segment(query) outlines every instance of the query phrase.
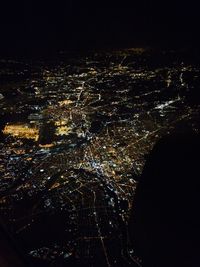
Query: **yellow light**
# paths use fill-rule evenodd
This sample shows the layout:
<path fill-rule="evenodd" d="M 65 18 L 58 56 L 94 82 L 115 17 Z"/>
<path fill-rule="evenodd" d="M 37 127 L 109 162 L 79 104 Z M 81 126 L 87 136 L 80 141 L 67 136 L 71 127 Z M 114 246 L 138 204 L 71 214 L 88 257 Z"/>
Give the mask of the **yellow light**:
<path fill-rule="evenodd" d="M 22 139 L 34 139 L 36 142 L 39 138 L 39 129 L 30 125 L 26 124 L 10 124 L 6 125 L 3 131 L 3 134 L 8 135 Z"/>
<path fill-rule="evenodd" d="M 67 100 L 60 101 L 57 103 L 61 106 L 63 106 L 72 104 L 74 102 L 72 100 L 66 99 Z"/>
<path fill-rule="evenodd" d="M 68 135 L 71 131 L 71 128 L 66 126 L 61 126 L 57 128 L 56 131 L 56 135 L 62 135 L 60 136 L 64 135 Z"/>

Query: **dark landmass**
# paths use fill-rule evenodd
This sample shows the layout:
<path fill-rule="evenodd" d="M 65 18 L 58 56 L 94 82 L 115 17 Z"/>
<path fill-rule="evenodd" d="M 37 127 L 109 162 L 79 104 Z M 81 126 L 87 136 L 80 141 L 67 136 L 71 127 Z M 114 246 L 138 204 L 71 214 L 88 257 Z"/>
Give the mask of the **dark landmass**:
<path fill-rule="evenodd" d="M 157 143 L 148 157 L 141 179 L 137 187 L 129 223 L 130 235 L 136 254 L 143 259 L 143 266 L 198 266 L 199 261 L 200 218 L 198 213 L 199 205 L 199 165 L 200 159 L 199 155 L 200 145 L 200 135 L 190 132 L 183 134 L 178 134 L 166 137 L 162 139 Z"/>

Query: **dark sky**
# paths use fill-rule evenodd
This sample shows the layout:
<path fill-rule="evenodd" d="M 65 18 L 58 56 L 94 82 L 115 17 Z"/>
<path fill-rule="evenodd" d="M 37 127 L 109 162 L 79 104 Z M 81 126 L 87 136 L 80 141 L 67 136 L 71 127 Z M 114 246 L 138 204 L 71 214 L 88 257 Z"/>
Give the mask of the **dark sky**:
<path fill-rule="evenodd" d="M 20 0 L 16 1 L 7 0 L 1 1 L 0 16 L 1 44 L 1 51 L 8 50 L 12 51 L 23 50 L 38 51 L 43 49 L 47 51 L 53 49 L 83 49 L 113 47 L 124 47 L 141 45 L 170 46 L 185 46 L 185 44 L 194 45 L 198 42 L 198 25 L 200 21 L 197 4 L 194 0 L 186 1 L 188 2 L 172 0 L 167 1 L 149 0 L 128 1 L 124 0 L 119 2 L 111 0 L 103 1 L 70 0 L 62 1 L 48 1 L 44 0 L 38 1 L 27 0 L 27 1 Z"/>

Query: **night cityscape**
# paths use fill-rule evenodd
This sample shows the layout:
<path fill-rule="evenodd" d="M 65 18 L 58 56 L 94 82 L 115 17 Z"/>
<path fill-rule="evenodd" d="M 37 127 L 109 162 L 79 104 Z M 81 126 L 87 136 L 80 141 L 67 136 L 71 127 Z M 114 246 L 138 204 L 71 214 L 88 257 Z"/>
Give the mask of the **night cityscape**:
<path fill-rule="evenodd" d="M 109 18 L 109 14 L 100 7 L 98 13 L 94 7 L 89 8 L 70 3 L 68 19 L 59 18 L 59 14 L 45 22 L 49 27 L 44 35 L 40 25 L 43 21 L 42 16 L 38 15 L 38 22 L 29 21 L 27 28 L 22 18 L 15 24 L 16 15 L 12 8 L 12 20 L 1 23 L 3 40 L 1 45 L 0 72 L 0 226 L 9 238 L 1 238 L 0 249 L 4 243 L 6 252 L 11 243 L 24 261 L 24 265 L 16 263 L 16 267 L 74 266 L 121 266 L 143 266 L 141 261 L 134 252 L 134 245 L 129 236 L 128 225 L 131 211 L 134 206 L 134 195 L 149 154 L 157 142 L 164 137 L 173 134 L 184 134 L 191 130 L 199 135 L 200 101 L 199 97 L 200 75 L 198 44 L 195 34 L 186 28 L 184 37 L 180 37 L 178 27 L 182 15 L 175 19 L 176 9 L 172 13 L 172 22 L 165 21 L 170 7 L 167 7 L 162 19 L 154 16 L 161 7 L 155 10 L 151 7 L 152 16 L 146 14 L 151 5 L 143 2 L 134 10 L 135 18 L 126 20 L 126 13 L 130 15 L 130 6 L 121 7 L 125 12 L 121 19 L 125 24 L 118 22 L 120 6 L 114 9 L 118 15 Z M 97 21 L 87 31 L 91 18 L 105 16 L 105 22 Z M 61 38 L 65 25 L 71 40 Z M 144 20 L 136 30 L 132 30 L 132 26 L 140 18 Z M 25 14 L 26 20 L 29 16 L 20 5 L 17 10 L 19 15 Z M 84 16 L 88 16 L 81 28 L 75 33 Z M 15 265 L 5 264 L 0 255 L 0 266 L 10 267 Z M 159 18 L 164 31 L 161 35 L 161 26 L 155 26 Z M 72 16 L 78 22 L 67 25 Z M 190 19 L 190 26 L 196 25 L 195 19 Z M 64 17 L 63 6 L 58 9 Z M 17 256 L 13 253 L 10 257 L 15 261 Z M 15 30 L 20 27 L 18 39 Z M 54 5 L 47 10 L 52 14 Z M 116 23 L 116 29 L 112 30 L 112 23 Z M 187 14 L 185 5 L 182 13 Z M 168 36 L 163 39 L 164 34 L 169 32 Z M 54 18 L 60 21 L 54 24 Z M 182 19 L 182 26 L 187 24 Z M 128 26 L 127 31 L 123 29 Z"/>

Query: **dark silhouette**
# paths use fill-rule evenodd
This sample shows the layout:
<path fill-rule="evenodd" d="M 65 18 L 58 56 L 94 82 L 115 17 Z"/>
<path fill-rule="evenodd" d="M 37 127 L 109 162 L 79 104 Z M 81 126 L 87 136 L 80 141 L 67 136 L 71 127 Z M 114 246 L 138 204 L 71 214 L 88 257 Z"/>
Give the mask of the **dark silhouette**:
<path fill-rule="evenodd" d="M 193 267 L 200 266 L 200 192 L 200 140 L 199 135 L 192 133 L 190 134 L 169 136 L 164 138 L 157 143 L 148 157 L 142 176 L 137 188 L 133 204 L 129 227 L 131 241 L 135 249 L 135 253 L 142 259 L 144 267 L 172 267 L 177 266 L 186 267 Z"/>
<path fill-rule="evenodd" d="M 3 224 L 1 220 L 0 221 L 0 266 L 3 267 L 14 267 L 12 266 L 19 267 L 26 267 L 30 266 L 24 256 L 23 256 L 21 251 L 17 245 L 15 241 L 11 235 L 7 230 L 6 226 Z"/>

